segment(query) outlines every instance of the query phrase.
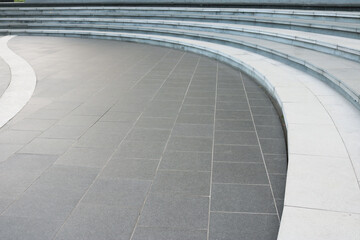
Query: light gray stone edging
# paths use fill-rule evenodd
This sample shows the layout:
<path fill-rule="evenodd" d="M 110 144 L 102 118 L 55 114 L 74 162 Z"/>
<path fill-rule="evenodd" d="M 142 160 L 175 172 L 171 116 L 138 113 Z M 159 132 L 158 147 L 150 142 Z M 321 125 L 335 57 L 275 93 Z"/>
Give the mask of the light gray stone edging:
<path fill-rule="evenodd" d="M 100 23 L 104 29 L 108 28 L 129 29 L 140 26 L 151 27 L 165 26 L 177 29 L 178 28 L 182 29 L 197 30 L 204 31 L 202 30 L 224 33 L 228 33 L 238 35 L 249 36 L 288 44 L 296 46 L 304 47 L 324 53 L 328 53 L 354 61 L 360 62 L 360 50 L 349 47 L 345 44 L 333 43 L 331 38 L 320 40 L 314 38 L 304 37 L 300 34 L 289 34 L 279 33 L 279 29 L 276 29 L 276 33 L 269 30 L 259 30 L 258 27 L 245 28 L 243 25 L 235 26 L 235 24 L 228 24 L 200 22 L 176 21 L 150 20 L 122 19 L 121 20 L 112 18 L 37 18 L 39 17 L 31 18 L 21 17 L 23 18 L 0 18 L 3 22 L 14 21 L 20 21 L 29 27 L 35 26 L 39 23 L 31 23 L 34 22 L 40 22 L 44 21 L 43 25 L 53 27 L 59 26 L 59 28 L 63 27 L 61 22 L 66 22 L 66 26 L 72 25 L 67 22 L 72 22 L 80 27 L 89 23 L 91 25 L 95 24 L 99 27 Z M 125 24 L 121 26 L 112 25 L 112 23 Z M 280 31 L 291 31 L 293 30 L 280 29 Z M 5 27 L 6 23 L 0 25 Z M 54 22 L 52 25 L 48 22 Z M 305 33 L 308 35 L 313 33 Z M 83 25 L 77 25 L 81 23 Z"/>
<path fill-rule="evenodd" d="M 347 0 L 345 4 L 344 1 L 338 0 L 303 0 L 301 1 L 295 0 L 245 0 L 241 1 L 237 0 L 224 0 L 220 3 L 229 5 L 233 4 L 264 5 L 287 5 L 318 6 L 359 6 L 359 2 L 356 0 Z M 110 3 L 135 4 L 160 4 L 158 3 L 167 4 L 215 4 L 219 2 L 211 0 L 193 0 L 189 1 L 185 0 L 149 0 L 135 0 L 131 1 L 127 0 L 28 0 L 27 3 L 46 3 L 50 4 L 59 3 L 84 3 L 82 4 L 91 3 Z"/>
<path fill-rule="evenodd" d="M 36 76 L 34 71 L 32 67 L 23 59 L 17 55 L 11 50 L 7 46 L 8 41 L 16 36 L 5 36 L 0 39 L 0 57 L 8 64 L 11 71 L 11 79 L 10 83 L 8 87 L 0 98 L 0 128 L 3 126 L 11 119 L 24 107 L 31 97 L 35 89 L 36 83 Z"/>
<path fill-rule="evenodd" d="M 197 38 L 197 37 L 211 41 L 217 41 L 224 42 L 228 45 L 231 44 L 240 46 L 245 49 L 247 48 L 252 50 L 260 54 L 264 54 L 289 64 L 300 69 L 304 69 L 310 74 L 322 80 L 335 89 L 340 93 L 347 99 L 356 107 L 360 110 L 360 96 L 354 91 L 345 83 L 335 77 L 329 73 L 325 70 L 318 67 L 308 62 L 293 56 L 291 56 L 275 50 L 245 41 L 230 39 L 222 37 L 218 37 L 211 35 L 200 33 L 196 34 L 192 33 L 172 31 L 173 30 L 168 30 L 167 33 L 172 33 L 176 38 L 176 35 L 192 37 Z M 24 32 L 34 34 L 50 33 L 48 34 L 61 33 L 66 35 L 70 35 L 74 33 L 74 35 L 87 35 L 89 34 L 93 36 L 97 35 L 101 35 L 104 33 L 100 32 L 99 33 L 87 30 L 31 30 L 33 29 L 27 30 L 20 29 L 18 30 L 7 30 L 8 35 L 12 33 L 18 34 L 22 34 Z M 110 35 L 116 36 L 117 34 L 113 32 L 109 32 Z M 160 29 L 152 32 L 158 32 L 160 35 L 161 33 Z M 162 33 L 166 33 L 165 31 Z"/>

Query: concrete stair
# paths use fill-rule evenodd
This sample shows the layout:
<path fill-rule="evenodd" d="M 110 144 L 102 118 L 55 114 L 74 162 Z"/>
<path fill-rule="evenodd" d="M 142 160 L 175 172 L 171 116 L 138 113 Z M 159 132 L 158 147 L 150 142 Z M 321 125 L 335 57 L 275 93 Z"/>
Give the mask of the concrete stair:
<path fill-rule="evenodd" d="M 193 21 L 231 23 L 242 24 L 254 26 L 262 26 L 297 30 L 344 36 L 354 38 L 359 38 L 360 27 L 358 17 L 353 13 L 343 13 L 335 17 L 330 17 L 331 13 L 316 12 L 312 11 L 307 13 L 303 11 L 299 14 L 295 14 L 291 11 L 280 11 L 280 13 L 274 10 L 264 10 L 232 11 L 227 8 L 226 14 L 217 14 L 219 11 L 215 9 L 212 11 L 199 9 L 196 11 L 191 8 L 181 8 L 175 11 L 173 8 L 154 8 L 150 9 L 138 8 L 108 8 L 104 7 L 100 8 L 81 8 L 25 8 L 26 10 L 20 8 L 4 9 L 1 10 L 2 14 L 10 17 L 29 16 L 34 17 L 38 16 L 47 17 L 66 17 L 79 16 L 92 17 L 107 18 L 155 19 L 170 20 Z M 293 16 L 297 16 L 295 19 Z"/>
<path fill-rule="evenodd" d="M 224 13 L 216 9 L 184 8 L 132 8 L 98 7 L 86 8 L 74 7 L 70 8 L 4 8 L 0 13 L 1 21 L 0 32 L 11 34 L 19 34 L 26 29 L 33 29 L 33 34 L 48 30 L 89 31 L 126 32 L 172 36 L 200 39 L 231 45 L 277 59 L 287 64 L 303 70 L 333 86 L 359 108 L 360 90 L 357 75 L 360 69 L 360 40 L 346 38 L 342 31 L 354 26 L 354 35 L 359 28 L 359 15 L 352 13 L 339 13 L 332 15 L 326 12 L 314 11 L 301 11 L 241 9 L 225 9 Z M 265 19 L 273 21 L 275 25 L 253 29 L 249 26 L 236 24 L 227 24 L 223 22 L 231 18 L 243 24 L 248 22 L 242 18 L 250 16 L 255 18 L 254 24 Z M 309 37 L 301 37 L 303 32 L 296 30 L 286 30 L 285 34 L 277 32 L 276 23 L 285 23 L 291 26 L 293 22 L 302 24 L 310 22 L 306 28 Z M 330 36 L 321 34 L 318 27 L 320 23 L 329 29 L 338 31 L 327 32 L 327 34 L 335 34 L 339 36 Z M 217 23 L 203 22 L 188 22 L 198 18 L 212 19 Z M 297 16 L 293 20 L 292 16 Z M 339 46 L 339 42 L 344 44 Z"/>

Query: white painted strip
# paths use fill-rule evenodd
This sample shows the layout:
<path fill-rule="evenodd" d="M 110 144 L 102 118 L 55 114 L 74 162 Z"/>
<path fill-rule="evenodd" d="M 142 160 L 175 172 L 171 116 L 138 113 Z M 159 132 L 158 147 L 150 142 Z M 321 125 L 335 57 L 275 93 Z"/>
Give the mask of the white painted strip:
<path fill-rule="evenodd" d="M 26 104 L 30 99 L 35 89 L 36 83 L 36 76 L 34 71 L 32 67 L 22 58 L 14 53 L 7 45 L 8 41 L 16 36 L 5 36 L 0 39 L 0 56 L 9 66 L 11 73 L 11 79 L 10 83 L 8 87 L 3 94 L 0 99 L 0 128 L 3 126 L 19 112 Z"/>

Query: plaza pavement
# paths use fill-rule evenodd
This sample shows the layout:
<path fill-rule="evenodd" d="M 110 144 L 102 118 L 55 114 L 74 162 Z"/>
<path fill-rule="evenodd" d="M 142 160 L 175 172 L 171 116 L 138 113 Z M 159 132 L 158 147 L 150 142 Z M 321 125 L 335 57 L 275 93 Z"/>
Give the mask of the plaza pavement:
<path fill-rule="evenodd" d="M 114 41 L 40 37 L 16 37 L 9 41 L 9 47 L 28 62 L 34 69 L 37 76 L 37 83 L 34 94 L 25 107 L 8 123 L 0 131 L 0 230 L 0 239 L 193 239 L 276 239 L 282 210 L 286 172 L 286 146 L 279 117 L 269 98 L 259 86 L 242 73 L 214 60 L 191 53 L 161 47 Z"/>

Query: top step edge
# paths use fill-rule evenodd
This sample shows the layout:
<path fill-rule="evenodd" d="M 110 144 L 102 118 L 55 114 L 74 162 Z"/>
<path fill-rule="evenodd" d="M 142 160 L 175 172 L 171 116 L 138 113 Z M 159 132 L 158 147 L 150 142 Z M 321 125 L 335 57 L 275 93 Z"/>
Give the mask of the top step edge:
<path fill-rule="evenodd" d="M 14 11 L 23 10 L 82 10 L 130 10 L 137 11 L 135 10 L 148 11 L 194 11 L 217 12 L 250 13 L 278 14 L 294 15 L 319 16 L 324 16 L 339 17 L 337 16 L 346 17 L 360 17 L 360 12 L 354 11 L 350 12 L 344 11 L 321 11 L 307 10 L 273 9 L 239 8 L 220 8 L 188 7 L 143 7 L 117 6 L 119 7 L 111 6 L 95 6 L 91 7 L 87 6 L 80 6 L 58 7 L 26 7 L 28 6 L 20 7 L 1 7 L 0 3 L 0 10 L 10 10 Z"/>
<path fill-rule="evenodd" d="M 348 12 L 360 10 L 360 2 L 356 0 L 348 0 L 346 4 L 341 0 L 329 1 L 317 0 L 319 1 L 299 1 L 265 0 L 254 1 L 250 0 L 241 1 L 226 0 L 222 1 L 202 0 L 191 1 L 181 0 L 174 0 L 170 1 L 166 0 L 157 1 L 153 0 L 139 0 L 135 1 L 127 0 L 94 0 L 90 1 L 78 0 L 58 0 L 54 1 L 44 0 L 27 0 L 26 3 L 12 3 L 0 2 L 0 6 L 15 7 L 20 7 L 57 6 L 59 7 L 64 6 L 68 7 L 71 6 L 95 6 L 140 6 L 147 7 L 151 6 L 164 7 L 198 7 L 209 8 L 213 7 L 234 8 L 245 8 L 268 9 L 285 9 L 316 10 L 331 11 L 333 10 L 338 11 L 340 10 Z"/>

